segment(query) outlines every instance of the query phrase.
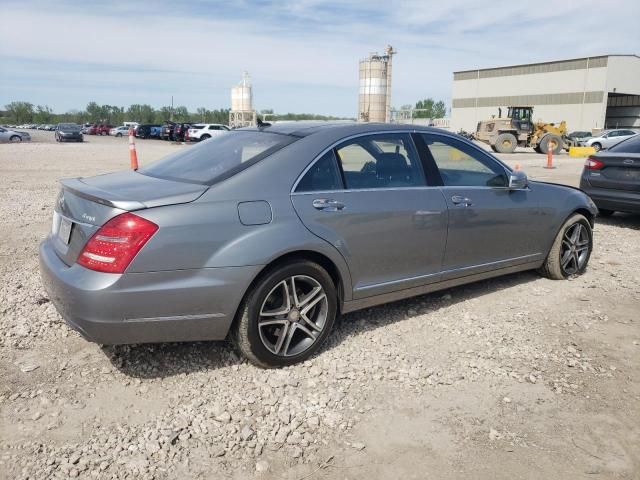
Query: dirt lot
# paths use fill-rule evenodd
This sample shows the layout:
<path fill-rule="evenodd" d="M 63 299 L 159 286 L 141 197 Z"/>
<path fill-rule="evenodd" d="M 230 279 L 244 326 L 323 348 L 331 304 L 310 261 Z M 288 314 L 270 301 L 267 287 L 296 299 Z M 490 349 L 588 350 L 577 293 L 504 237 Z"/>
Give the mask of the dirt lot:
<path fill-rule="evenodd" d="M 569 281 L 553 282 L 528 272 L 440 292 L 345 316 L 320 354 L 304 364 L 281 370 L 262 371 L 240 360 L 227 344 L 215 342 L 104 348 L 87 342 L 66 326 L 48 300 L 38 275 L 37 245 L 49 230 L 58 177 L 94 175 L 128 166 L 127 139 L 88 137 L 85 144 L 55 144 L 52 132 L 35 132 L 33 144 L 0 145 L 0 275 L 0 478 L 233 478 L 324 479 L 455 478 L 522 479 L 557 478 L 640 479 L 640 216 L 619 215 L 597 222 L 595 248 L 587 274 Z M 556 170 L 544 170 L 545 157 L 525 152 L 505 157 L 508 163 L 518 162 L 531 177 L 576 185 L 583 160 L 559 155 Z M 152 140 L 138 142 L 138 153 L 143 164 L 184 146 Z"/>

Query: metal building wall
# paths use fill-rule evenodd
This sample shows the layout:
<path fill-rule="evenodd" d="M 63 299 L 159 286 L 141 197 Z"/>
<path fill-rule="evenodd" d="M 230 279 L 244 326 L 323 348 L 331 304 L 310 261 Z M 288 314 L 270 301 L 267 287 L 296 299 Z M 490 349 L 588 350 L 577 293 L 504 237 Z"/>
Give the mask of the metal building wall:
<path fill-rule="evenodd" d="M 498 115 L 498 107 L 503 107 L 503 115 L 509 105 L 534 105 L 534 119 L 555 122 L 566 120 L 570 130 L 590 130 L 604 128 L 605 123 L 608 93 L 611 88 L 611 78 L 617 78 L 616 83 L 626 90 L 633 88 L 629 83 L 635 81 L 636 88 L 640 88 L 640 82 L 631 73 L 640 67 L 640 58 L 633 56 L 604 56 L 545 63 L 459 72 L 454 73 L 451 118 L 452 129 L 474 131 L 478 121 Z M 615 69 L 615 76 L 609 68 L 610 62 Z"/>

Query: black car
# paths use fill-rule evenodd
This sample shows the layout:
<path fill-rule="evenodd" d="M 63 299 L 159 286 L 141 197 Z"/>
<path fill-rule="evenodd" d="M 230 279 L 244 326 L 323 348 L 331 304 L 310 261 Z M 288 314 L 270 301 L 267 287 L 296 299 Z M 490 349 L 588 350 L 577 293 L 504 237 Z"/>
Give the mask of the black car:
<path fill-rule="evenodd" d="M 55 128 L 55 140 L 59 142 L 74 141 L 79 142 L 83 142 L 83 137 L 80 126 L 76 124 L 72 123 L 59 123 Z"/>
<path fill-rule="evenodd" d="M 586 160 L 579 187 L 590 196 L 599 209 L 599 214 L 604 217 L 612 215 L 615 211 L 636 213 L 640 213 L 640 133 L 606 150 L 602 150 L 592 155 Z"/>
<path fill-rule="evenodd" d="M 136 130 L 136 137 L 144 139 L 153 137 L 158 138 L 160 137 L 162 126 L 157 124 L 144 124 L 138 126 Z"/>

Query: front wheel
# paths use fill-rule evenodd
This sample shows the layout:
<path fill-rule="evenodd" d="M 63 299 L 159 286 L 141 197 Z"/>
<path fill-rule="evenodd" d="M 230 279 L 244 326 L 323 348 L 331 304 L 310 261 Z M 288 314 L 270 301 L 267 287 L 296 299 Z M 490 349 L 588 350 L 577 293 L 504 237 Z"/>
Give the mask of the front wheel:
<path fill-rule="evenodd" d="M 16 143 L 22 142 L 22 137 L 21 137 L 17 135 L 13 135 L 15 136 L 11 136 L 10 139 L 11 142 Z"/>
<path fill-rule="evenodd" d="M 591 225 L 587 219 L 581 214 L 574 214 L 565 222 L 556 237 L 546 260 L 540 269 L 540 273 L 550 279 L 559 280 L 565 279 L 571 276 L 583 274 L 586 269 L 593 247 L 593 238 Z"/>
<path fill-rule="evenodd" d="M 597 152 L 601 150 L 602 149 L 602 145 L 600 143 L 596 142 L 591 145 L 595 150 Z"/>
<path fill-rule="evenodd" d="M 329 334 L 334 323 L 337 310 L 337 300 L 336 289 L 330 275 L 319 265 L 309 261 L 299 260 L 286 263 L 268 272 L 246 296 L 239 310 L 237 321 L 233 333 L 233 340 L 240 353 L 256 365 L 267 368 L 291 365 L 308 359 L 319 349 Z"/>

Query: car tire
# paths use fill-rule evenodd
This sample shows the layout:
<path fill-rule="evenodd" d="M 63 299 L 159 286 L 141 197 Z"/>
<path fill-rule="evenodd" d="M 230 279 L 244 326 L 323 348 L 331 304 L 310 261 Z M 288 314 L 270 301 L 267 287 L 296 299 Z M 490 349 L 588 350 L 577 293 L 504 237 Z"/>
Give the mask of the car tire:
<path fill-rule="evenodd" d="M 117 132 L 116 137 L 120 138 L 118 137 L 122 137 L 122 133 L 118 133 Z"/>
<path fill-rule="evenodd" d="M 18 135 L 14 135 L 10 137 L 10 142 L 17 143 L 22 142 L 22 137 L 21 137 Z"/>
<path fill-rule="evenodd" d="M 590 146 L 594 148 L 596 152 L 600 151 L 602 149 L 602 145 L 598 142 L 595 142 Z"/>
<path fill-rule="evenodd" d="M 591 225 L 585 216 L 579 214 L 573 214 L 564 223 L 557 234 L 548 256 L 539 271 L 545 277 L 555 280 L 561 280 L 584 273 L 586 269 L 593 247 L 593 237 Z"/>
<path fill-rule="evenodd" d="M 552 150 L 553 154 L 557 154 L 561 153 L 564 145 L 561 137 L 553 134 L 549 134 L 544 136 L 541 140 L 539 144 L 539 148 L 542 154 L 547 154 L 551 146 L 553 146 Z"/>
<path fill-rule="evenodd" d="M 598 212 L 598 216 L 600 217 L 607 218 L 612 216 L 615 212 L 614 210 L 603 209 L 599 209 Z"/>
<path fill-rule="evenodd" d="M 211 136 L 207 134 L 205 134 L 200 137 L 200 141 L 206 140 L 210 138 L 211 138 Z"/>
<path fill-rule="evenodd" d="M 498 153 L 513 153 L 517 146 L 517 139 L 513 134 L 509 133 L 502 133 L 497 136 L 495 143 L 495 148 Z"/>
<path fill-rule="evenodd" d="M 238 351 L 253 364 L 263 368 L 272 368 L 290 365 L 304 361 L 317 352 L 328 336 L 334 324 L 337 311 L 337 292 L 332 279 L 325 269 L 313 262 L 305 260 L 292 260 L 273 268 L 261 276 L 245 297 L 238 311 L 238 315 L 232 333 L 233 342 Z M 297 295 L 291 294 L 295 290 Z M 295 288 L 291 288 L 292 282 Z"/>

